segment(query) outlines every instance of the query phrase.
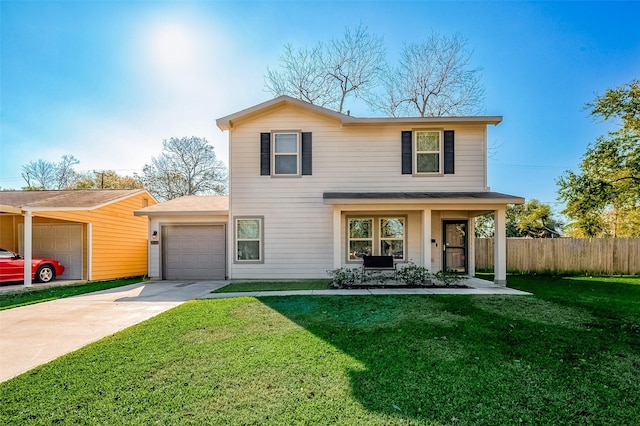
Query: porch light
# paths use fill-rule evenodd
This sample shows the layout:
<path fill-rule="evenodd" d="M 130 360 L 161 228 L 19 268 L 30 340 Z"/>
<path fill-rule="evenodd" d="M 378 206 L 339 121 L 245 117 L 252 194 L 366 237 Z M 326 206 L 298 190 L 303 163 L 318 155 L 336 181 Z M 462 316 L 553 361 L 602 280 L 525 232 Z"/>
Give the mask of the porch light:
<path fill-rule="evenodd" d="M 152 240 L 157 241 L 158 239 L 158 231 L 156 230 L 154 230 L 152 234 Z"/>

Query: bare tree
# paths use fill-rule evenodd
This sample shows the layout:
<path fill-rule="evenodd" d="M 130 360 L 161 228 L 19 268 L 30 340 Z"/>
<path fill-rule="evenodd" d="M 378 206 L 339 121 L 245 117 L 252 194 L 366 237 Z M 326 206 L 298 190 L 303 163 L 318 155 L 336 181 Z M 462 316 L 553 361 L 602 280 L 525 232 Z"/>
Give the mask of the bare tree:
<path fill-rule="evenodd" d="M 265 88 L 275 96 L 287 95 L 323 107 L 335 104 L 337 99 L 336 93 L 330 83 L 329 77 L 324 68 L 323 48 L 321 44 L 313 48 L 296 48 L 287 43 L 279 59 L 280 65 L 280 70 L 271 70 L 267 67 L 267 74 L 265 78 Z"/>
<path fill-rule="evenodd" d="M 353 30 L 346 28 L 342 39 L 333 39 L 326 45 L 319 43 L 313 48 L 295 48 L 290 44 L 285 45 L 284 51 L 279 59 L 279 70 L 268 70 L 265 79 L 265 88 L 275 96 L 288 95 L 321 106 L 343 112 L 347 98 L 351 96 L 366 99 L 379 82 L 379 78 L 385 62 L 385 52 L 382 38 L 369 33 L 366 27 L 360 25 Z"/>
<path fill-rule="evenodd" d="M 192 137 L 185 137 L 180 139 L 176 138 L 163 141 L 163 152 L 156 158 L 152 158 L 151 164 L 144 165 L 143 176 L 137 176 L 142 182 L 147 190 L 160 200 L 170 200 L 186 195 L 209 194 L 225 194 L 227 190 L 227 183 L 228 175 L 226 167 L 222 162 L 217 160 L 213 148 L 204 138 Z"/>
<path fill-rule="evenodd" d="M 41 159 L 30 162 L 22 166 L 22 176 L 26 183 L 25 190 L 49 190 L 56 189 L 58 190 L 71 188 L 75 183 L 78 176 L 73 166 L 80 162 L 72 155 L 62 155 L 60 163 L 54 163 Z"/>
<path fill-rule="evenodd" d="M 346 98 L 351 94 L 357 98 L 366 99 L 379 82 L 381 73 L 384 67 L 386 54 L 382 37 L 378 37 L 367 32 L 367 28 L 359 25 L 353 32 L 346 28 L 342 39 L 333 39 L 328 47 L 325 66 L 333 82 L 338 84 L 340 98 L 336 110 L 343 113 Z"/>
<path fill-rule="evenodd" d="M 470 115 L 481 113 L 483 108 L 484 90 L 480 83 L 480 68 L 470 68 L 471 52 L 466 49 L 467 41 L 459 34 L 449 37 L 433 33 L 425 42 L 407 44 L 401 52 L 399 66 L 389 69 L 384 81 L 385 96 L 378 98 L 376 108 L 391 116 L 437 116 Z"/>
<path fill-rule="evenodd" d="M 65 189 L 70 188 L 74 186 L 79 176 L 77 172 L 74 170 L 73 166 L 79 164 L 79 160 L 78 160 L 72 155 L 63 155 L 60 162 L 56 166 L 56 181 L 57 189 Z"/>
<path fill-rule="evenodd" d="M 22 189 L 29 190 L 42 190 L 51 189 L 55 183 L 56 177 L 56 164 L 40 159 L 30 162 L 22 166 L 22 172 L 21 174 L 27 185 Z"/>

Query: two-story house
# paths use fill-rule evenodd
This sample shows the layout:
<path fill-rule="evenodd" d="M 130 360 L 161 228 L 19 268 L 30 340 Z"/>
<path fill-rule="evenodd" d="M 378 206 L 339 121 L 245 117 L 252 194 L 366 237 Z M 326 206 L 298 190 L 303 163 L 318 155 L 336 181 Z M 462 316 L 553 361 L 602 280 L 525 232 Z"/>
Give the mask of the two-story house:
<path fill-rule="evenodd" d="M 427 267 L 431 271 L 452 270 L 474 274 L 474 217 L 489 212 L 495 212 L 495 282 L 504 285 L 506 281 L 506 255 L 505 212 L 507 203 L 524 203 L 523 198 L 490 191 L 487 182 L 487 126 L 500 124 L 502 116 L 399 118 L 356 118 L 283 96 L 216 120 L 220 130 L 229 131 L 229 196 L 227 232 L 227 277 L 234 279 L 285 279 L 327 277 L 327 270 L 348 266 L 358 267 L 364 254 L 391 255 L 398 263 L 410 262 Z"/>

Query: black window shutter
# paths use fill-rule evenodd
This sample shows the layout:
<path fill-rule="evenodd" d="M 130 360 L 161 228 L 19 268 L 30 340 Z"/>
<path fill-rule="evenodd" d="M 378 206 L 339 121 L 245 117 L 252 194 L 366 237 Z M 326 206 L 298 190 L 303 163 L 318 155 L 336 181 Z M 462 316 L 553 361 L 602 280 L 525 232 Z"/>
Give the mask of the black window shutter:
<path fill-rule="evenodd" d="M 302 175 L 312 175 L 312 132 L 302 132 Z"/>
<path fill-rule="evenodd" d="M 271 139 L 271 133 L 261 133 L 260 138 L 260 175 L 264 175 L 268 176 L 271 174 L 270 170 L 271 154 L 271 149 L 270 145 Z"/>
<path fill-rule="evenodd" d="M 402 174 L 412 174 L 412 166 L 413 162 L 412 153 L 412 131 L 402 131 L 401 140 L 402 164 Z"/>
<path fill-rule="evenodd" d="M 454 141 L 454 130 L 444 130 L 444 174 L 454 174 L 455 164 Z"/>

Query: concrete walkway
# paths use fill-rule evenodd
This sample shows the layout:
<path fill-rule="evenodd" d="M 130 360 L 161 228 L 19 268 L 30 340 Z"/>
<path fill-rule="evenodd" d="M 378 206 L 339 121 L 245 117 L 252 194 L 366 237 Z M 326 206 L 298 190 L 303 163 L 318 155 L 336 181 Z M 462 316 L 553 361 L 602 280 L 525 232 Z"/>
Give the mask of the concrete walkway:
<path fill-rule="evenodd" d="M 346 295 L 417 294 L 513 294 L 524 295 L 528 293 L 508 288 L 495 286 L 492 282 L 476 279 L 470 279 L 464 283 L 471 288 L 461 289 L 386 289 L 293 291 L 226 293 L 210 293 L 214 290 L 229 283 L 224 281 L 181 282 L 169 281 L 146 282 L 17 308 L 0 311 L 0 383 L 38 366 L 126 328 L 141 322 L 192 299 L 300 295 Z"/>
<path fill-rule="evenodd" d="M 358 289 L 318 290 L 278 291 L 224 293 L 215 293 L 206 295 L 201 298 L 256 297 L 278 296 L 299 295 L 398 295 L 409 294 L 413 295 L 444 294 L 469 295 L 497 295 L 501 294 L 512 295 L 531 295 L 529 293 L 506 287 L 497 286 L 492 282 L 476 278 L 470 278 L 461 283 L 469 288 L 384 288 Z"/>

